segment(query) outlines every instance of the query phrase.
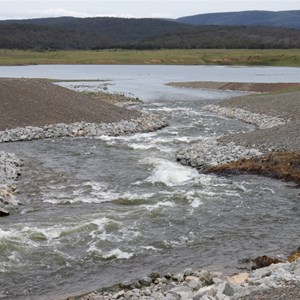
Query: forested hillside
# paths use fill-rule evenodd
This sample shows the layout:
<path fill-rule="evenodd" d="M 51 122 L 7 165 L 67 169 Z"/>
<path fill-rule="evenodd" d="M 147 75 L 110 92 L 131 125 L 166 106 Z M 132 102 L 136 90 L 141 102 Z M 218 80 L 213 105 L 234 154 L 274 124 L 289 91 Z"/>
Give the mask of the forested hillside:
<path fill-rule="evenodd" d="M 139 49 L 159 49 L 163 48 L 172 49 L 234 48 L 264 49 L 269 48 L 300 48 L 300 29 L 283 28 L 279 27 L 249 26 L 200 26 L 181 24 L 173 21 L 156 19 L 134 19 L 112 18 L 84 18 L 62 17 L 41 19 L 0 21 L 0 48 L 5 49 L 63 50 L 92 50 L 114 48 Z"/>
<path fill-rule="evenodd" d="M 135 43 L 134 48 L 141 48 L 150 49 L 163 48 L 172 49 L 172 48 L 195 49 L 200 49 L 213 48 L 218 49 L 222 48 L 227 49 L 278 49 L 300 48 L 300 30 L 298 29 L 279 28 L 256 26 L 199 26 L 177 33 L 164 35 L 157 38 L 145 40 L 139 43 Z"/>
<path fill-rule="evenodd" d="M 222 25 L 239 26 L 243 25 L 250 26 L 258 26 L 256 25 L 265 26 L 283 27 L 294 28 L 300 28 L 300 10 L 295 11 L 281 11 L 277 12 L 267 11 L 248 11 L 234 12 L 216 13 L 202 14 L 191 16 L 182 17 L 177 19 L 177 21 L 182 23 L 196 25 Z"/>

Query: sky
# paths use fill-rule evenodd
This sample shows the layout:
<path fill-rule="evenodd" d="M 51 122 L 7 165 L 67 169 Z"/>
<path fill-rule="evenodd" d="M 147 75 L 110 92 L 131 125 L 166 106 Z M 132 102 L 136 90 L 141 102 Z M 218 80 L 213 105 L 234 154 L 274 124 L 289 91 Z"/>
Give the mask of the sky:
<path fill-rule="evenodd" d="M 65 16 L 84 17 L 109 16 L 115 17 L 136 18 L 150 17 L 151 18 L 177 18 L 179 17 L 205 13 L 220 12 L 255 10 L 282 11 L 283 10 L 300 10 L 300 1 L 288 0 L 237 0 L 233 1 L 223 0 L 212 0 L 208 1 L 194 0 L 137 0 L 130 1 L 124 0 L 38 0 L 0 0 L 0 20 L 11 19 L 20 19 L 37 18 Z"/>

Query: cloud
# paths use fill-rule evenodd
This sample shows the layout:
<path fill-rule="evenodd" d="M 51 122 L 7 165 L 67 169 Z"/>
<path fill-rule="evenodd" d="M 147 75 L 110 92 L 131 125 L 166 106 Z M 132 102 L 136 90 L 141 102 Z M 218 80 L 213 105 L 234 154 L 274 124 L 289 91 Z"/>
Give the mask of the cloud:
<path fill-rule="evenodd" d="M 99 13 L 95 12 L 91 13 L 91 12 L 80 11 L 70 10 L 60 8 L 56 8 L 54 9 L 35 10 L 33 9 L 25 10 L 25 9 L 20 12 L 12 11 L 8 10 L 4 11 L 2 10 L 0 13 L 0 19 L 17 19 L 40 18 L 53 17 L 70 16 L 82 18 L 93 17 L 100 17 L 104 16 L 111 17 L 116 17 L 118 16 L 116 14 L 112 13 Z M 132 17 L 131 15 L 125 14 L 121 17 Z M 119 15 L 118 15 L 119 18 L 121 16 Z"/>
<path fill-rule="evenodd" d="M 80 18 L 95 17 L 112 17 L 133 18 L 137 18 L 142 17 L 137 14 L 123 13 L 114 13 L 108 10 L 107 11 L 97 12 L 98 11 L 93 12 L 70 10 L 62 8 L 52 8 L 50 9 L 24 9 L 21 11 L 17 12 L 14 10 L 2 10 L 0 13 L 0 19 L 4 20 L 7 19 L 22 19 L 39 18 L 56 17 L 67 16 L 71 16 Z M 146 15 L 141 16 L 143 17 L 150 18 L 169 18 L 170 15 L 163 13 L 152 13 L 150 12 Z"/>

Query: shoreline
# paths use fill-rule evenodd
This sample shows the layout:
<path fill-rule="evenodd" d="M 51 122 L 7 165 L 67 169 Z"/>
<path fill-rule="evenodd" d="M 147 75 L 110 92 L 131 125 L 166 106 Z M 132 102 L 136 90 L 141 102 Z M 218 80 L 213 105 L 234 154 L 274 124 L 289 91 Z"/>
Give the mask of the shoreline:
<path fill-rule="evenodd" d="M 81 50 L 73 50 L 42 51 L 44 52 L 25 50 L 16 50 L 0 49 L 0 66 L 7 66 L 42 65 L 65 64 L 80 64 L 133 65 L 202 65 L 247 66 L 278 66 L 299 67 L 299 49 L 170 49 L 148 50 L 140 50 L 110 49 L 97 51 Z"/>
<path fill-rule="evenodd" d="M 286 300 L 294 300 L 300 289 L 300 259 L 289 262 L 281 262 L 248 272 L 244 272 L 227 276 L 219 272 L 213 272 L 202 269 L 196 270 L 190 269 L 186 269 L 179 273 L 170 273 L 162 274 L 155 272 L 150 273 L 149 275 L 139 279 L 121 282 L 115 285 L 98 289 L 91 292 L 65 297 L 56 298 L 55 300 L 107 300 L 118 299 L 123 300 L 132 299 L 137 300 L 141 299 L 146 300 L 175 300 L 179 299 L 186 300 L 217 300 L 221 299 L 228 300 L 236 300 L 240 299 L 247 300 L 253 300 L 252 295 L 259 295 L 259 299 L 273 299 L 274 295 L 278 295 L 277 291 L 284 295 L 287 288 L 292 298 L 283 298 Z"/>

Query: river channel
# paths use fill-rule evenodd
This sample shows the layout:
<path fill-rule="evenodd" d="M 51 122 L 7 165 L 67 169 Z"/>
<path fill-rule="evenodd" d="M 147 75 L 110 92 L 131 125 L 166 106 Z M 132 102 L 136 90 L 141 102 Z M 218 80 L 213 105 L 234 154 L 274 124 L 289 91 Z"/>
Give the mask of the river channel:
<path fill-rule="evenodd" d="M 299 81 L 300 70 L 296 68 L 190 67 L 154 66 L 32 66 L 28 67 L 0 67 L 0 77 L 42 77 L 73 80 L 105 80 L 59 83 L 74 89 L 102 90 L 104 81 L 108 92 L 120 92 L 143 99 L 144 103 L 137 108 L 143 111 L 160 114 L 168 120 L 170 126 L 156 132 L 117 137 L 100 136 L 96 138 L 69 138 L 0 144 L 0 150 L 14 153 L 23 160 L 22 174 L 18 181 L 19 200 L 24 204 L 9 217 L 0 219 L 0 299 L 52 299 L 66 295 L 80 293 L 127 280 L 142 277 L 153 271 L 166 272 L 180 271 L 188 267 L 222 271 L 228 274 L 239 271 L 243 266 L 239 260 L 264 254 L 275 255 L 288 253 L 299 246 L 299 192 L 293 185 L 262 177 L 246 175 L 226 177 L 200 174 L 194 169 L 181 165 L 175 161 L 175 154 L 177 150 L 210 137 L 253 129 L 251 125 L 218 116 L 200 109 L 205 105 L 242 94 L 238 92 L 179 89 L 163 85 L 170 81 L 202 80 L 260 82 L 286 82 Z"/>

